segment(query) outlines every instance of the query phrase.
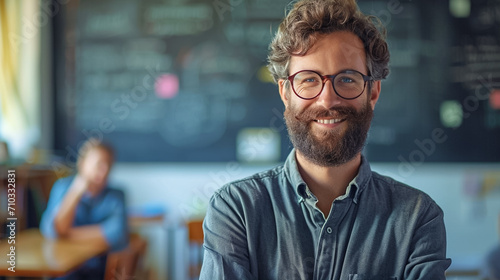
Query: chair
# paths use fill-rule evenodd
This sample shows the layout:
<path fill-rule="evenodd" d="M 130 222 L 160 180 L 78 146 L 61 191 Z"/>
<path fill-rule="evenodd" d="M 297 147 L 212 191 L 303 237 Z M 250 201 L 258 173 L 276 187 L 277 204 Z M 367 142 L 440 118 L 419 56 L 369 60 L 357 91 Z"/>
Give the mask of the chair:
<path fill-rule="evenodd" d="M 108 254 L 105 275 L 105 280 L 137 280 L 135 279 L 145 280 L 148 278 L 147 271 L 144 267 L 143 261 L 147 248 L 147 241 L 137 233 L 131 233 L 129 239 L 129 246 L 125 249 L 121 251 Z"/>
<path fill-rule="evenodd" d="M 189 251 L 189 279 L 198 279 L 201 269 L 203 257 L 203 241 L 204 237 L 202 223 L 203 225 L 203 220 L 191 220 L 186 223 L 188 233 Z"/>

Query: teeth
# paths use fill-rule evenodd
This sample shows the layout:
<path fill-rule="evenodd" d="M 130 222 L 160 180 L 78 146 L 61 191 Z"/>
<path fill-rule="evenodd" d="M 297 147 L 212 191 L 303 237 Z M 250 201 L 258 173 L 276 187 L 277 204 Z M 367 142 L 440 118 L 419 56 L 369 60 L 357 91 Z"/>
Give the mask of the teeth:
<path fill-rule="evenodd" d="M 316 121 L 319 123 L 326 124 L 330 124 L 337 123 L 343 120 L 341 119 L 320 119 Z"/>

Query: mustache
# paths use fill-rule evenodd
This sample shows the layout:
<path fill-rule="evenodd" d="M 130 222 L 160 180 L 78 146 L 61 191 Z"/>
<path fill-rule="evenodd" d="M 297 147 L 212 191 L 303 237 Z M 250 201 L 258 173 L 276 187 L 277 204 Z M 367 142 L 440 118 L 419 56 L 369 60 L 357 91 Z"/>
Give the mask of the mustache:
<path fill-rule="evenodd" d="M 351 107 L 341 106 L 336 106 L 338 107 L 333 107 L 329 109 L 317 108 L 319 107 L 307 109 L 302 112 L 297 113 L 294 117 L 298 120 L 302 122 L 308 122 L 316 120 L 320 118 L 330 118 L 343 119 L 347 119 L 357 116 L 357 110 Z"/>

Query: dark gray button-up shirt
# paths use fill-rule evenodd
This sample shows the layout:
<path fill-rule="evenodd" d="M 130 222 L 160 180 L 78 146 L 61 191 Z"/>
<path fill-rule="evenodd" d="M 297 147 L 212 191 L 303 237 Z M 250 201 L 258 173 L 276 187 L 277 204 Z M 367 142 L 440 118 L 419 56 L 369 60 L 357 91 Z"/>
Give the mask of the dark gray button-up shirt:
<path fill-rule="evenodd" d="M 423 192 L 371 171 L 369 164 L 364 156 L 357 176 L 349 185 L 345 194 L 334 201 L 327 219 L 316 206 L 317 199 L 310 191 L 298 172 L 294 151 L 292 151 L 284 165 L 223 186 L 211 198 L 204 224 L 204 259 L 200 279 L 210 280 L 217 279 L 241 280 L 246 279 L 337 279 L 341 280 L 408 279 L 445 279 L 444 273 L 452 261 L 446 257 L 446 236 L 442 210 L 430 197 Z"/>

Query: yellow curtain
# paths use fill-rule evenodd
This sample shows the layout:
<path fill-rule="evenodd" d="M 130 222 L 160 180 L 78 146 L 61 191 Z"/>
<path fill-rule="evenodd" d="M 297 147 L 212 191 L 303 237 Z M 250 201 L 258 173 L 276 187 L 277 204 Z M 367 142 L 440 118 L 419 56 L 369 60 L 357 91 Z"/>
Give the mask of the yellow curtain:
<path fill-rule="evenodd" d="M 34 144 L 38 141 L 40 133 L 39 129 L 40 125 L 39 108 L 40 101 L 39 82 L 40 29 L 44 15 L 41 11 L 39 0 L 0 0 L 0 106 L 0 139 L 7 141 L 13 155 L 20 157 L 26 156 Z"/>

